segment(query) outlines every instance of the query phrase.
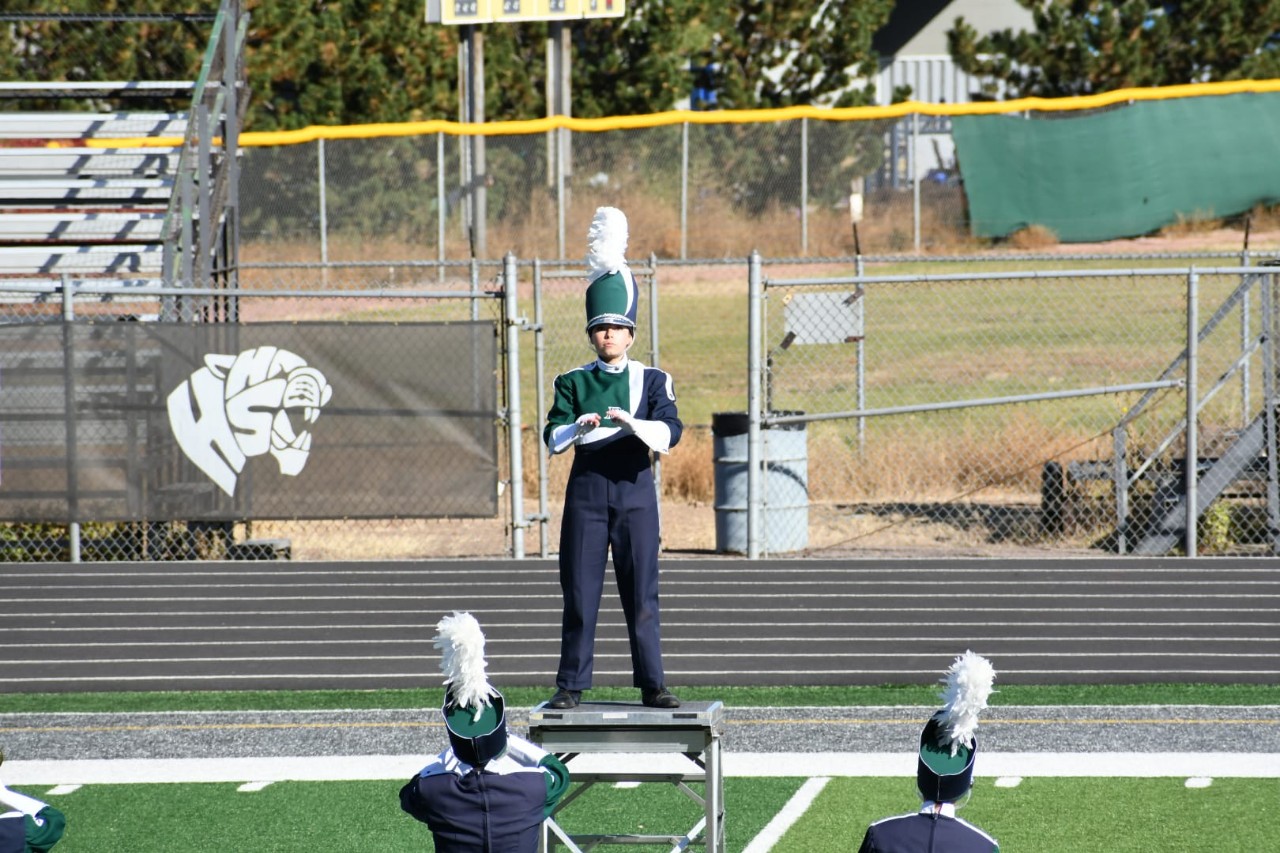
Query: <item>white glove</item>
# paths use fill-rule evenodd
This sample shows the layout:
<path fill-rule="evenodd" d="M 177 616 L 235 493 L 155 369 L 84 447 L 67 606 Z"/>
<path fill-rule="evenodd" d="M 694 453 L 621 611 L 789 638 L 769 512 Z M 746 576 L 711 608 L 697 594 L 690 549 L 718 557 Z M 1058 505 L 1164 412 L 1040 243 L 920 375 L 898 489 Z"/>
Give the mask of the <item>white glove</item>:
<path fill-rule="evenodd" d="M 600 416 L 595 413 L 588 413 L 581 416 L 572 424 L 562 425 L 555 428 L 551 434 L 548 449 L 551 455 L 562 453 L 579 441 L 577 440 L 599 426 Z"/>
<path fill-rule="evenodd" d="M 507 741 L 507 754 L 514 760 L 523 766 L 532 767 L 538 767 L 540 761 L 550 753 L 529 741 L 509 733 Z"/>
<path fill-rule="evenodd" d="M 614 423 L 628 433 L 634 432 L 634 420 L 628 411 L 615 407 L 611 407 L 607 410 L 606 414 Z"/>
<path fill-rule="evenodd" d="M 609 408 L 607 415 L 626 432 L 637 436 L 651 449 L 657 453 L 664 454 L 669 452 L 671 437 L 670 428 L 663 422 L 636 418 L 624 410 L 616 408 Z"/>
<path fill-rule="evenodd" d="M 660 454 L 665 454 L 670 451 L 671 433 L 668 425 L 660 421 L 634 419 L 633 424 L 634 433 L 652 450 Z"/>

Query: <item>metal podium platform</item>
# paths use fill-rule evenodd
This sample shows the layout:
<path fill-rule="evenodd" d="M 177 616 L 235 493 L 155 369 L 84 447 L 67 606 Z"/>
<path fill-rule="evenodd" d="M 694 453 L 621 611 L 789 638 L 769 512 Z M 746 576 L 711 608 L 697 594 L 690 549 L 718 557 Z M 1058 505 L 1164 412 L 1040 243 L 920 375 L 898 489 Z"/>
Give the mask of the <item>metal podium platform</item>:
<path fill-rule="evenodd" d="M 678 709 L 657 709 L 627 702 L 585 702 L 570 710 L 549 709 L 544 702 L 531 710 L 529 718 L 530 740 L 564 760 L 575 785 L 544 825 L 543 850 L 548 850 L 559 840 L 571 851 L 581 853 L 602 844 L 672 844 L 672 851 L 682 851 L 700 838 L 708 853 L 721 853 L 725 850 L 723 780 L 720 750 L 724 713 L 721 701 L 707 702 L 684 702 Z M 648 835 L 568 835 L 555 819 L 571 802 L 596 783 L 655 782 L 671 784 L 703 807 L 704 816 L 684 834 Z M 602 753 L 609 769 L 578 769 L 571 762 L 578 758 L 581 764 Z M 683 756 L 682 767 L 665 772 L 656 765 L 666 760 L 657 755 Z M 702 796 L 688 786 L 688 782 L 705 783 Z"/>

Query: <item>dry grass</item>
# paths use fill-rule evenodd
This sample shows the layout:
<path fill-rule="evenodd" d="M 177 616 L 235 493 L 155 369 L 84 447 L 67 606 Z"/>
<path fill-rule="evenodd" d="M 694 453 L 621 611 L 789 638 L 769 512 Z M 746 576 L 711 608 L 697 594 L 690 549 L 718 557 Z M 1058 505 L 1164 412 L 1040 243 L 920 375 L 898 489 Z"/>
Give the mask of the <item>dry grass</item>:
<path fill-rule="evenodd" d="M 1058 245 L 1059 241 L 1056 233 L 1046 226 L 1033 224 L 1015 232 L 1008 237 L 1007 243 L 1010 247 L 1025 250 L 1036 250 L 1050 248 Z"/>
<path fill-rule="evenodd" d="M 292 557 L 296 560 L 336 560 L 345 559 L 378 560 L 487 557 L 504 556 L 510 545 L 507 519 L 500 516 L 492 519 L 420 519 L 348 520 L 340 522 L 280 521 L 257 521 L 252 524 L 252 538 L 286 538 L 292 542 Z"/>
<path fill-rule="evenodd" d="M 1280 205 L 1269 207 L 1262 205 L 1256 205 L 1247 215 L 1250 230 L 1256 232 L 1274 232 L 1280 230 Z"/>
<path fill-rule="evenodd" d="M 697 258 L 745 258 L 755 249 L 768 257 L 792 257 L 800 254 L 801 227 L 798 209 L 774 206 L 757 216 L 749 216 L 727 199 L 712 195 L 690 204 L 687 254 Z M 626 210 L 630 225 L 629 257 L 638 262 L 652 254 L 663 260 L 681 256 L 678 207 L 643 193 L 623 192 L 605 199 L 575 196 L 566 215 L 567 260 L 578 260 L 585 250 L 585 228 L 598 204 L 614 204 Z M 1173 250 L 1172 241 L 1195 241 L 1195 247 L 1220 248 L 1239 243 L 1245 217 L 1226 222 L 1207 212 L 1195 212 L 1147 237 L 1105 244 L 1061 244 L 1051 229 L 1035 224 L 1012 234 L 1002 245 L 1019 250 L 1076 252 Z M 958 188 L 928 187 L 921 200 L 921 248 L 924 253 L 953 254 L 990 250 L 990 241 L 970 236 L 964 217 L 964 199 Z M 858 227 L 858 244 L 865 255 L 895 254 L 914 250 L 912 194 L 884 190 L 868 197 L 865 217 Z M 434 242 L 424 245 L 420 238 L 397 235 L 330 233 L 327 249 L 331 262 L 432 261 L 438 256 Z M 526 217 L 490 224 L 487 235 L 488 260 L 496 260 L 509 251 L 521 259 L 556 259 L 555 217 L 531 213 Z M 846 210 L 812 206 L 807 224 L 808 256 L 816 258 L 853 255 L 853 228 Z M 246 264 L 269 262 L 319 263 L 318 239 L 243 243 L 240 260 Z M 1255 248 L 1275 248 L 1275 234 L 1280 231 L 1280 206 L 1257 206 L 1248 214 Z M 320 270 L 290 269 L 284 274 L 291 289 L 327 286 Z M 469 247 L 457 227 L 446 229 L 445 257 L 455 262 L 469 257 Z M 240 274 L 243 286 L 280 286 L 283 273 L 248 269 Z M 451 269 L 449 276 L 465 278 L 465 269 Z M 677 270 L 666 270 L 664 280 L 681 273 Z M 555 210 L 548 200 L 542 210 Z"/>
<path fill-rule="evenodd" d="M 895 441 L 872 444 L 859 457 L 850 440 L 851 428 L 811 428 L 805 446 L 809 498 L 815 502 L 945 501 L 973 495 L 1038 499 L 1041 471 L 1046 462 L 1095 458 L 1100 449 L 1090 444 L 1081 447 L 1077 437 L 1057 433 L 1033 418 L 1017 415 L 994 431 L 976 428 L 971 432 L 938 436 L 925 445 Z M 680 444 L 661 461 L 662 499 L 687 504 L 713 503 L 715 498 L 714 440 L 708 428 L 687 428 Z M 525 430 L 525 496 L 537 495 L 536 453 L 546 453 L 533 430 Z M 557 501 L 563 492 L 571 460 L 556 456 L 548 463 L 549 498 Z"/>
<path fill-rule="evenodd" d="M 1003 423 L 954 433 L 916 433 L 922 440 L 913 442 L 894 441 L 870 442 L 860 455 L 849 437 L 851 430 L 812 430 L 809 439 L 809 495 L 815 501 L 850 502 L 906 501 L 921 502 L 945 502 L 965 498 L 1038 500 L 1041 472 L 1046 462 L 1095 458 L 1099 448 L 1092 443 L 1081 445 L 1077 436 L 1056 432 L 1037 419 L 1016 414 Z"/>
<path fill-rule="evenodd" d="M 709 429 L 686 429 L 680 444 L 663 459 L 661 470 L 663 497 L 686 502 L 710 502 L 714 496 L 713 440 Z"/>
<path fill-rule="evenodd" d="M 1175 222 L 1160 229 L 1159 236 L 1176 238 L 1185 236 L 1209 233 L 1221 229 L 1224 221 L 1215 217 L 1212 211 L 1202 211 L 1198 210 L 1188 215 L 1179 213 Z"/>
<path fill-rule="evenodd" d="M 717 194 L 690 200 L 686 252 L 697 258 L 745 258 L 754 250 L 775 258 L 801 255 L 802 224 L 798 208 L 774 204 L 756 216 L 749 214 L 731 200 Z M 569 260 L 581 257 L 585 251 L 585 229 L 598 205 L 611 204 L 626 211 L 629 222 L 628 256 L 635 262 L 652 254 L 668 260 L 682 255 L 678 204 L 654 196 L 643 187 L 623 189 L 604 198 L 575 193 L 566 211 L 566 253 Z M 488 224 L 486 233 L 487 259 L 496 261 L 509 251 L 522 259 L 556 257 L 557 239 L 553 200 L 545 197 L 530 198 L 527 212 Z M 864 254 L 887 254 L 911 251 L 914 247 L 912 194 L 888 190 L 869 195 L 857 242 Z M 946 253 L 984 248 L 986 242 L 970 237 L 964 218 L 964 200 L 959 188 L 928 187 L 920 202 L 922 249 Z M 427 246 L 417 235 L 330 233 L 326 244 L 330 262 L 431 261 L 439 255 L 433 239 Z M 854 230 L 846 209 L 810 204 L 807 220 L 807 256 L 814 257 L 848 256 L 855 252 Z M 317 239 L 243 243 L 241 263 L 320 263 Z M 445 232 L 445 258 L 455 261 L 470 257 L 470 245 L 453 222 Z M 290 285 L 321 287 L 319 270 L 289 269 Z M 241 276 L 244 286 L 275 286 L 278 273 L 247 270 Z"/>

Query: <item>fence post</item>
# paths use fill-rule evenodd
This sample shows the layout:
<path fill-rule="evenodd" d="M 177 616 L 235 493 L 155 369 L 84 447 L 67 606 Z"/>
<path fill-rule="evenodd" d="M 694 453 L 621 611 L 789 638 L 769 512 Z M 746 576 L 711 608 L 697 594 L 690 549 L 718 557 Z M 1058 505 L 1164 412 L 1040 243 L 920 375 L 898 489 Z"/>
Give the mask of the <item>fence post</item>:
<path fill-rule="evenodd" d="M 865 353 L 866 323 L 868 313 L 864 287 L 860 282 L 857 286 L 859 295 L 864 301 L 862 305 L 863 315 L 863 333 L 856 342 L 856 406 L 859 411 L 866 410 L 866 386 Z M 866 417 L 860 416 L 856 419 L 858 444 L 858 455 L 860 460 L 865 456 L 866 444 Z M 859 253 L 855 260 L 855 274 L 860 280 L 866 272 L 862 255 Z"/>
<path fill-rule="evenodd" d="M 688 230 L 688 189 L 689 167 L 689 123 L 685 121 L 682 125 L 680 203 L 679 217 L 680 221 L 680 238 L 681 242 L 680 255 L 681 260 L 687 259 Z"/>
<path fill-rule="evenodd" d="M 469 267 L 470 318 L 473 322 L 479 320 L 479 305 L 478 305 L 480 293 L 479 276 L 479 260 L 473 255 L 470 260 Z M 504 277 L 505 275 L 505 258 L 504 260 Z"/>
<path fill-rule="evenodd" d="M 436 166 L 437 228 L 437 255 L 438 267 L 437 280 L 441 282 L 445 281 L 447 199 L 445 181 L 445 135 L 442 131 L 437 133 L 436 154 L 437 159 Z"/>
<path fill-rule="evenodd" d="M 325 140 L 322 136 L 317 142 L 318 148 L 317 156 L 319 217 L 322 272 L 322 280 L 326 289 L 328 286 L 328 265 L 329 261 L 327 239 L 327 196 L 325 150 Z"/>
<path fill-rule="evenodd" d="M 545 349 L 542 264 L 539 258 L 533 260 L 533 286 L 535 365 L 535 403 L 539 419 L 547 412 L 545 374 Z M 548 454 L 540 451 L 542 445 L 538 444 L 537 460 L 538 480 L 539 554 L 543 558 L 549 557 L 549 483 Z"/>
<path fill-rule="evenodd" d="M 1198 392 L 1196 379 L 1198 367 L 1198 274 L 1192 265 L 1187 278 L 1187 343 L 1185 468 L 1186 514 L 1185 547 L 1187 558 L 1197 557 L 1197 532 L 1198 510 L 1197 504 L 1198 466 L 1198 424 L 1197 420 Z"/>
<path fill-rule="evenodd" d="M 555 174 L 556 189 L 557 223 L 557 250 L 559 259 L 566 257 L 566 213 L 568 189 L 566 178 L 565 149 L 567 145 L 564 135 L 568 132 L 566 128 L 557 128 L 551 132 L 555 135 L 556 145 Z"/>
<path fill-rule="evenodd" d="M 1114 429 L 1112 434 L 1114 463 L 1112 475 L 1115 499 L 1116 545 L 1118 555 L 1125 555 L 1128 551 L 1128 519 L 1129 515 L 1127 451 L 1127 435 L 1123 424 Z"/>
<path fill-rule="evenodd" d="M 915 253 L 919 254 L 921 250 L 921 216 L 920 183 L 916 162 L 919 139 L 919 113 L 915 111 L 912 115 L 912 124 L 911 139 L 908 154 L 908 167 L 913 195 L 913 244 Z"/>
<path fill-rule="evenodd" d="M 753 560 L 760 557 L 762 485 L 761 467 L 762 461 L 761 410 L 763 306 L 762 260 L 758 251 L 754 249 L 749 258 L 748 374 L 747 521 L 747 558 Z"/>
<path fill-rule="evenodd" d="M 512 528 L 512 555 L 514 559 L 524 559 L 524 530 L 528 523 L 525 517 L 523 503 L 522 437 L 519 364 L 519 336 L 521 321 L 518 315 L 518 272 L 515 254 L 508 252 L 503 260 L 504 321 L 506 325 L 507 415 L 510 473 L 510 493 Z"/>
<path fill-rule="evenodd" d="M 61 277 L 63 334 L 64 342 L 64 402 L 66 413 L 65 434 L 67 461 L 69 522 L 68 526 L 69 562 L 80 563 L 81 557 L 80 524 L 73 519 L 78 515 L 78 481 L 76 459 L 77 438 L 76 423 L 74 369 L 74 309 L 73 286 L 68 275 L 64 273 Z"/>
<path fill-rule="evenodd" d="M 1280 462 L 1276 461 L 1278 455 L 1276 404 L 1278 398 L 1276 344 L 1277 317 L 1276 312 L 1273 273 L 1266 273 L 1261 278 L 1259 294 L 1262 326 L 1265 336 L 1262 355 L 1262 380 L 1268 474 L 1267 497 L 1267 514 L 1270 543 L 1273 553 L 1280 552 Z"/>
<path fill-rule="evenodd" d="M 1246 359 L 1241 366 L 1241 416 L 1240 425 L 1242 429 L 1248 426 L 1250 418 L 1251 380 L 1251 360 Z M 1252 319 L 1251 314 L 1251 296 L 1252 288 L 1247 288 L 1241 301 L 1240 344 L 1242 353 L 1249 345 Z M 1247 269 L 1249 263 L 1249 253 L 1247 247 L 1242 254 L 1241 265 Z M 1248 274 L 1242 273 L 1242 284 Z"/>
<path fill-rule="evenodd" d="M 801 118 L 801 150 L 800 154 L 801 176 L 800 209 L 801 231 L 801 256 L 808 256 L 808 220 L 807 216 L 808 196 L 808 118 Z"/>

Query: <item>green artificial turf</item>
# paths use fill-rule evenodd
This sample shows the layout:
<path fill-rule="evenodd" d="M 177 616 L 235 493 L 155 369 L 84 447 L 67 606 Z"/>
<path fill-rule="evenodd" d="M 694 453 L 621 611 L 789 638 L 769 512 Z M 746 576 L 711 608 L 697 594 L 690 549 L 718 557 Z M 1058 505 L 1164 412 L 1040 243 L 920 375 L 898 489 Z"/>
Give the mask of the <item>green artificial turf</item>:
<path fill-rule="evenodd" d="M 1014 788 L 998 788 L 991 779 L 979 779 L 959 815 L 997 838 L 1002 853 L 1076 853 L 1080 851 L 1193 853 L 1197 851 L 1255 851 L 1275 849 L 1275 834 L 1267 811 L 1280 793 L 1280 779 L 1217 779 L 1205 788 L 1188 788 L 1183 779 L 1053 778 L 1025 778 Z M 914 810 L 916 796 L 912 779 L 832 779 L 807 813 L 773 849 L 774 853 L 796 853 L 857 848 L 867 824 L 875 819 Z M 841 838 L 843 846 L 832 846 L 833 838 Z"/>
<path fill-rule="evenodd" d="M 68 830 L 56 853 L 203 853 L 226 850 L 283 851 L 394 851 L 431 849 L 429 830 L 399 810 L 397 793 L 402 780 L 379 782 L 276 782 L 258 791 L 239 791 L 234 783 L 87 785 L 64 795 L 28 788 L 68 814 Z M 962 815 L 997 837 L 1004 852 L 1053 853 L 1084 850 L 1131 851 L 1265 850 L 1275 841 L 1268 816 L 1280 792 L 1278 779 L 1216 779 L 1206 788 L 1188 788 L 1183 779 L 1028 777 L 1015 787 L 996 787 L 994 780 L 980 777 Z M 358 708 L 439 708 L 439 690 L 287 691 L 35 694 L 0 694 L 0 712 L 211 710 L 286 710 Z M 834 778 L 773 849 L 779 853 L 855 850 L 869 821 L 915 809 L 917 797 L 912 778 Z M 626 790 L 600 784 L 588 789 L 559 816 L 570 833 L 665 835 L 687 831 L 701 815 L 698 805 L 667 784 L 647 784 Z M 1130 686 L 1005 686 L 992 697 L 992 705 L 1280 704 L 1280 685 L 1134 685 Z M 758 688 L 685 688 L 679 693 L 689 701 L 721 700 L 728 706 L 931 705 L 938 699 L 935 687 L 816 687 Z M 805 778 L 726 778 L 726 853 L 742 851 L 782 810 Z M 546 688 L 503 687 L 509 707 L 529 707 L 547 698 Z M 587 698 L 634 701 L 634 689 L 606 688 L 591 691 Z M 672 849 L 666 845 L 627 845 L 635 853 Z"/>
<path fill-rule="evenodd" d="M 232 853 L 236 851 L 359 851 L 366 853 L 431 849 L 427 830 L 399 809 L 398 791 L 402 781 L 326 783 L 289 782 L 273 784 L 257 792 L 239 792 L 235 783 L 90 785 L 67 795 L 48 798 L 67 815 L 67 828 L 62 841 L 53 849 L 58 853 Z"/>
<path fill-rule="evenodd" d="M 208 853 L 212 851 L 360 851 L 366 853 L 431 849 L 429 830 L 398 809 L 399 781 L 330 783 L 279 782 L 255 792 L 241 792 L 231 783 L 90 785 L 69 794 L 48 798 L 68 815 L 68 830 L 55 853 Z M 1188 788 L 1182 779 L 1027 778 L 1014 788 L 996 787 L 992 779 L 980 778 L 960 815 L 996 836 L 1004 853 L 1056 853 L 1150 851 L 1257 851 L 1275 849 L 1270 811 L 1280 793 L 1280 779 L 1217 779 L 1205 788 Z M 918 799 L 910 778 L 833 778 L 773 848 L 774 853 L 818 853 L 855 850 L 869 821 L 914 810 Z M 678 834 L 689 830 L 700 816 L 699 806 L 666 784 L 648 784 L 626 790 L 597 784 L 558 816 L 570 834 L 595 833 Z M 727 853 L 741 852 L 781 810 L 805 780 L 793 778 L 729 778 L 725 783 Z M 636 844 L 624 848 L 637 853 L 671 849 L 665 845 Z"/>

